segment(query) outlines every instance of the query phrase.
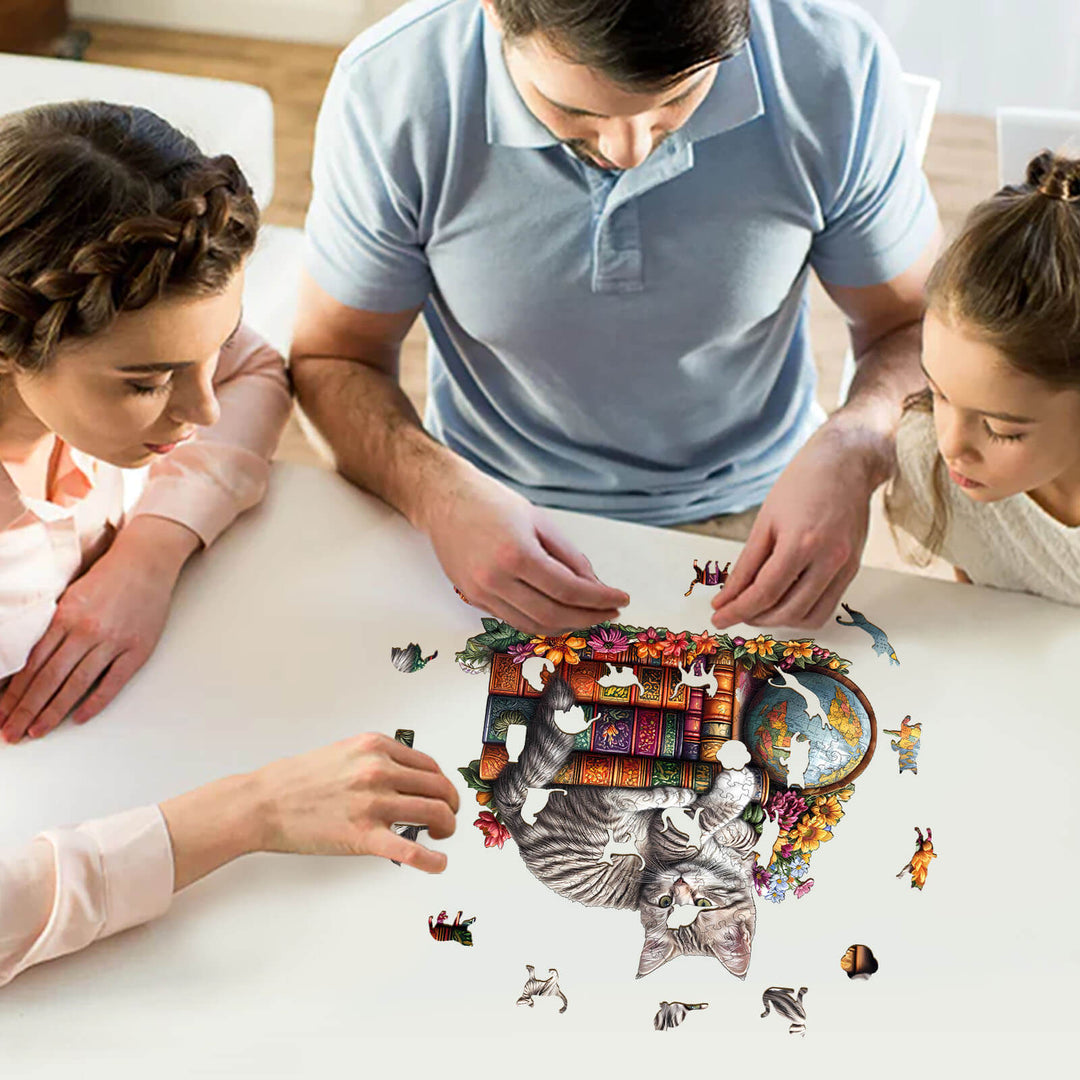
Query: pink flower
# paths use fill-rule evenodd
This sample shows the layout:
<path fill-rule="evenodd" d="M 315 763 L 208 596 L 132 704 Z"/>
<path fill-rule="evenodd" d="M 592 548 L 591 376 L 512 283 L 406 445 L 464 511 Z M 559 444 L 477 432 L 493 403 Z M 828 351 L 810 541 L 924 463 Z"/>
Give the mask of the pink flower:
<path fill-rule="evenodd" d="M 636 641 L 636 648 L 639 660 L 659 659 L 664 651 L 664 645 L 667 639 L 667 633 L 664 637 L 660 637 L 656 628 L 651 627 L 638 635 Z"/>
<path fill-rule="evenodd" d="M 498 821 L 490 811 L 482 811 L 477 819 L 473 824 L 483 832 L 485 848 L 494 847 L 502 848 L 506 840 L 511 838 L 511 832 Z"/>
<path fill-rule="evenodd" d="M 535 647 L 534 642 L 528 642 L 510 645 L 507 651 L 508 654 L 515 663 L 520 664 L 530 657 L 535 655 Z"/>
<path fill-rule="evenodd" d="M 779 854 L 781 859 L 786 860 L 791 858 L 794 852 L 794 845 L 791 843 L 786 843 L 782 845 Z"/>
<path fill-rule="evenodd" d="M 797 899 L 802 897 L 808 894 L 814 884 L 814 878 L 809 878 L 798 884 L 794 891 L 794 894 Z"/>
<path fill-rule="evenodd" d="M 616 628 L 598 628 L 588 637 L 588 644 L 591 649 L 597 652 L 614 653 L 621 652 L 629 646 L 629 639 L 622 631 Z"/>
<path fill-rule="evenodd" d="M 741 637 L 737 636 L 732 639 L 733 645 L 737 647 L 743 646 L 745 643 L 745 639 Z"/>
<path fill-rule="evenodd" d="M 776 791 L 769 800 L 765 809 L 770 820 L 778 820 L 781 829 L 787 830 L 793 827 L 807 808 L 806 802 L 797 794 L 790 790 Z"/>

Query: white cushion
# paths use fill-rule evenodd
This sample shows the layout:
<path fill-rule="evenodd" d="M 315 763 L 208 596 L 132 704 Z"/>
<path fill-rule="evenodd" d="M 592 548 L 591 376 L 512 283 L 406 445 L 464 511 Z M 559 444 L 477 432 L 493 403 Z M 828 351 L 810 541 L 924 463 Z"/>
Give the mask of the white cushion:
<path fill-rule="evenodd" d="M 260 207 L 268 205 L 273 193 L 274 179 L 273 105 L 267 91 L 249 84 L 82 62 L 0 53 L 0 115 L 40 104 L 79 99 L 100 100 L 145 107 L 160 115 L 196 141 L 203 152 L 212 155 L 228 153 L 235 157 L 248 178 Z"/>

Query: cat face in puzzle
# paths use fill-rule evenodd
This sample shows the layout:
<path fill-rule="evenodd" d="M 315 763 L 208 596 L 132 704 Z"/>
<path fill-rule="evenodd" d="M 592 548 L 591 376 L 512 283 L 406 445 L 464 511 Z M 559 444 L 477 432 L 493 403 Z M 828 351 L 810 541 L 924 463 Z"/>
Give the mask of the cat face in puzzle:
<path fill-rule="evenodd" d="M 744 869 L 741 860 L 699 859 L 668 868 L 647 869 L 642 885 L 639 910 L 646 940 L 639 961 L 637 977 L 641 978 L 678 956 L 711 956 L 719 960 L 729 972 L 741 979 L 747 974 L 756 919 L 749 868 Z M 672 912 L 691 914 L 696 908 L 696 916 L 687 925 L 685 919 L 672 919 Z"/>

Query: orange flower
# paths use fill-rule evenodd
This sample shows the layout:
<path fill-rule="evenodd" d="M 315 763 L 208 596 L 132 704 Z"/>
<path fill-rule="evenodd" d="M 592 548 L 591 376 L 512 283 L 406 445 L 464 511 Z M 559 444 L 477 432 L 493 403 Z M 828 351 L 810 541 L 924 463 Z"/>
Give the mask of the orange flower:
<path fill-rule="evenodd" d="M 841 665 L 839 658 L 834 658 L 828 662 L 828 667 L 833 670 L 839 669 Z"/>
<path fill-rule="evenodd" d="M 850 784 L 833 793 L 837 799 L 842 802 L 848 801 L 854 793 L 854 785 Z"/>
<path fill-rule="evenodd" d="M 707 656 L 715 653 L 717 648 L 717 643 L 715 637 L 707 631 L 697 635 L 690 635 L 691 650 L 687 658 L 688 661 L 701 657 Z"/>
<path fill-rule="evenodd" d="M 834 826 L 838 823 L 844 812 L 836 795 L 831 795 L 818 799 L 811 808 L 810 822 L 821 827 Z"/>
<path fill-rule="evenodd" d="M 792 831 L 791 836 L 794 849 L 806 855 L 817 849 L 821 843 L 828 841 L 833 836 L 824 827 L 816 824 L 811 819 L 799 822 Z"/>
<path fill-rule="evenodd" d="M 547 638 L 543 637 L 533 637 L 532 642 L 535 655 L 544 656 L 557 666 L 564 662 L 570 665 L 578 665 L 580 658 L 578 653 L 586 647 L 586 640 L 580 636 L 561 635 L 556 637 Z"/>
<path fill-rule="evenodd" d="M 774 639 L 769 638 L 764 635 L 758 635 L 758 638 L 745 641 L 745 648 L 748 653 L 755 654 L 763 657 L 771 653 L 776 643 Z"/>
<path fill-rule="evenodd" d="M 809 659 L 812 657 L 813 647 L 812 641 L 790 641 L 785 644 L 783 652 L 783 657 L 791 657 Z"/>
<path fill-rule="evenodd" d="M 657 659 L 662 656 L 667 638 L 667 633 L 661 638 L 655 628 L 650 627 L 638 636 L 635 645 L 639 660 L 651 659 Z"/>
<path fill-rule="evenodd" d="M 481 805 L 488 805 L 491 801 L 491 791 L 476 791 L 476 801 Z"/>

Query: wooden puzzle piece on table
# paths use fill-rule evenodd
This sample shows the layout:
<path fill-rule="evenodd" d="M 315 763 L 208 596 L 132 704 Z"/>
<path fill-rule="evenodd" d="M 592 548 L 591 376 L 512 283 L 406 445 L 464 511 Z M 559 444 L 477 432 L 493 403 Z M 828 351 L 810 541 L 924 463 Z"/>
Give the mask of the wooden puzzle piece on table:
<path fill-rule="evenodd" d="M 843 626 L 856 626 L 868 633 L 872 640 L 873 651 L 877 654 L 887 657 L 892 665 L 899 666 L 900 662 L 886 634 L 881 628 L 867 620 L 862 613 L 851 608 L 845 602 L 840 605 L 850 617 L 850 621 L 845 622 L 840 616 L 836 616 L 836 622 Z"/>
<path fill-rule="evenodd" d="M 865 980 L 878 971 L 879 965 L 871 949 L 867 946 L 860 944 L 853 944 L 845 952 L 840 962 L 840 966 L 850 979 L 860 979 Z"/>
<path fill-rule="evenodd" d="M 557 1011 L 561 1014 L 566 1012 L 568 1005 L 568 1000 L 559 985 L 559 974 L 557 970 L 550 967 L 547 979 L 536 978 L 534 966 L 526 963 L 527 976 L 523 990 L 516 1002 L 517 1005 L 526 1005 L 530 1008 L 534 1007 L 534 998 L 557 997 L 562 1001 L 562 1007 Z"/>
<path fill-rule="evenodd" d="M 419 645 L 414 642 L 404 647 L 391 647 L 391 660 L 396 669 L 405 673 L 413 673 L 421 670 L 438 656 L 437 650 L 427 657 L 422 657 L 422 651 Z"/>
<path fill-rule="evenodd" d="M 917 760 L 921 744 L 921 723 L 912 723 L 909 715 L 904 718 L 900 730 L 883 729 L 883 734 L 896 735 L 896 739 L 890 741 L 891 748 L 898 753 L 899 757 L 898 763 L 900 775 L 907 771 L 917 774 Z"/>
<path fill-rule="evenodd" d="M 695 1003 L 673 1002 L 661 1001 L 654 1020 L 654 1028 L 659 1031 L 669 1030 L 679 1026 L 691 1011 L 699 1011 L 708 1008 L 708 1003 Z"/>
<path fill-rule="evenodd" d="M 693 563 L 694 578 L 684 596 L 690 596 L 697 584 L 709 587 L 723 587 L 727 580 L 731 565 L 730 560 L 721 571 L 718 560 L 713 562 L 707 560 L 704 569 L 700 566 L 698 560 L 694 558 Z"/>
<path fill-rule="evenodd" d="M 476 921 L 476 917 L 462 920 L 463 912 L 459 910 L 452 924 L 446 922 L 449 914 L 444 910 L 439 913 L 437 920 L 433 923 L 431 915 L 428 919 L 429 932 L 432 938 L 440 942 L 452 941 L 464 946 L 470 947 L 474 944 L 469 926 Z"/>
<path fill-rule="evenodd" d="M 915 827 L 917 838 L 916 850 L 909 861 L 895 877 L 900 878 L 906 873 L 910 873 L 911 877 L 910 883 L 912 888 L 916 888 L 921 891 L 925 885 L 931 860 L 937 857 L 933 846 L 931 829 L 927 827 L 925 837 L 919 827 Z"/>
<path fill-rule="evenodd" d="M 494 848 L 511 836 L 526 867 L 547 888 L 582 905 L 637 911 L 645 934 L 636 974 L 647 975 L 680 954 L 710 958 L 741 978 L 747 972 L 756 924 L 755 889 L 773 901 L 808 892 L 814 881 L 806 874 L 811 853 L 832 838 L 832 831 L 876 742 L 872 710 L 859 689 L 845 677 L 849 662 L 805 639 L 788 643 L 760 635 L 755 640 L 607 623 L 546 639 L 528 635 L 489 619 L 457 656 L 460 665 L 489 675 L 480 757 L 460 771 L 485 808 L 476 824 Z M 785 794 L 798 801 L 773 807 L 773 819 L 786 814 L 767 866 L 754 867 L 760 824 L 773 797 Z M 532 654 L 558 661 L 539 694 L 523 676 L 522 665 Z M 529 737 L 516 762 L 506 750 L 506 715 L 524 718 Z M 699 661 L 709 665 L 716 693 L 683 681 Z M 786 685 L 777 685 L 776 671 L 795 672 L 818 708 Z M 794 746 L 802 791 L 791 791 L 785 783 Z M 543 789 L 562 793 L 538 809 Z M 725 767 L 730 752 L 740 767 Z"/>
<path fill-rule="evenodd" d="M 806 1010 L 802 1000 L 808 988 L 802 986 L 796 994 L 795 989 L 773 986 L 763 991 L 762 1000 L 764 1008 L 761 1018 L 769 1017 L 771 1009 L 789 1022 L 788 1034 L 805 1036 L 806 1022 Z"/>

